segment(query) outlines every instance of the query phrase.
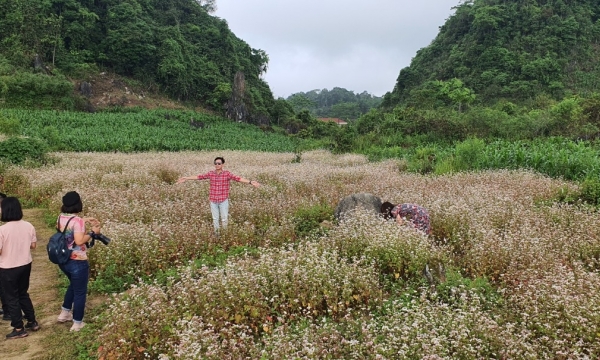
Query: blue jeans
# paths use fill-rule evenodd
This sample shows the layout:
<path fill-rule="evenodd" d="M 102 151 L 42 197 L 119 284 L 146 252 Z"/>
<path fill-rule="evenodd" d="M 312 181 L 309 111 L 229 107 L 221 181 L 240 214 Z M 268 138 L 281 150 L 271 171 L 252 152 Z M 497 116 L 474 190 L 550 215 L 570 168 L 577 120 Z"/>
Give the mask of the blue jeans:
<path fill-rule="evenodd" d="M 60 268 L 67 277 L 70 282 L 65 295 L 62 307 L 64 310 L 73 311 L 73 320 L 80 323 L 83 319 L 87 294 L 87 288 L 89 277 L 89 262 L 86 260 L 69 260 L 67 263 L 59 265 Z"/>
<path fill-rule="evenodd" d="M 213 220 L 213 223 L 215 231 L 218 231 L 220 227 L 219 220 L 219 216 L 222 223 L 224 229 L 227 227 L 228 220 L 228 216 L 229 202 L 227 198 L 226 200 L 220 203 L 216 203 L 210 202 L 210 206 Z"/>

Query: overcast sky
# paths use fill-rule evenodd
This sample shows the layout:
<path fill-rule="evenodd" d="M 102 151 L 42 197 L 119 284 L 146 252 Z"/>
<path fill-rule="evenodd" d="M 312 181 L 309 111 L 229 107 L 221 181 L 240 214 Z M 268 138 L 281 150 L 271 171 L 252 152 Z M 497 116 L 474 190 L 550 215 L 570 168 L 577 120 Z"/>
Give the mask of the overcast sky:
<path fill-rule="evenodd" d="M 216 0 L 217 10 L 214 15 L 227 21 L 232 31 L 252 47 L 266 51 L 270 60 L 265 78 L 276 97 L 286 97 L 293 93 L 327 88 L 340 87 L 359 93 L 365 90 L 374 95 L 381 96 L 386 92 L 392 90 L 399 72 L 404 67 L 408 66 L 418 50 L 429 45 L 447 18 L 454 12 L 451 8 L 459 4 L 458 0 L 258 0 Z"/>

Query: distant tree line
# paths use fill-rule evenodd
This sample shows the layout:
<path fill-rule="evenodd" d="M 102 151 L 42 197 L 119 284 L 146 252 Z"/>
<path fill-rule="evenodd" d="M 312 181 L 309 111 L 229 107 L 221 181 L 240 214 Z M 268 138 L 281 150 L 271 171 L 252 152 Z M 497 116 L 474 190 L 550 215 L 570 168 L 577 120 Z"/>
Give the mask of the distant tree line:
<path fill-rule="evenodd" d="M 381 98 L 372 95 L 365 91 L 357 95 L 352 91 L 339 87 L 335 87 L 331 90 L 325 89 L 294 93 L 286 99 L 291 105 L 294 111 L 298 112 L 304 110 L 308 110 L 313 116 L 325 118 L 339 118 L 345 120 L 354 120 L 366 113 L 371 109 L 377 107 L 381 102 Z"/>

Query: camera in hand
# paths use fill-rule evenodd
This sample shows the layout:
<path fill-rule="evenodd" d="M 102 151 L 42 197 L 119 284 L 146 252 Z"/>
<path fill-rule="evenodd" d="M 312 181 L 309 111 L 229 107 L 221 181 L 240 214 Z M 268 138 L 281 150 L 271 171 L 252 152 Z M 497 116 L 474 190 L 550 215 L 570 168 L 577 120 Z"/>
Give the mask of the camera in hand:
<path fill-rule="evenodd" d="M 111 239 L 100 233 L 98 233 L 90 232 L 89 234 L 91 238 L 88 242 L 88 247 L 92 248 L 95 244 L 96 239 L 97 240 L 101 242 L 105 245 L 108 245 L 111 241 Z"/>

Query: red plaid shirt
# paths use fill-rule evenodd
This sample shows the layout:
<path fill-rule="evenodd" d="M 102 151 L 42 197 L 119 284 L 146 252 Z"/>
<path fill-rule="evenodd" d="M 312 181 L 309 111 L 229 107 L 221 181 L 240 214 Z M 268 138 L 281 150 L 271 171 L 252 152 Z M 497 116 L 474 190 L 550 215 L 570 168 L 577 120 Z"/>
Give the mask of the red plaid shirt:
<path fill-rule="evenodd" d="M 219 173 L 213 170 L 205 174 L 201 174 L 197 176 L 198 180 L 210 179 L 209 198 L 210 202 L 216 203 L 220 203 L 228 199 L 229 195 L 230 187 L 230 180 L 240 181 L 241 177 L 234 175 L 228 171 L 224 170 Z"/>

